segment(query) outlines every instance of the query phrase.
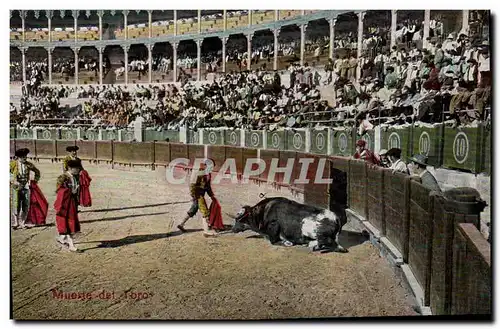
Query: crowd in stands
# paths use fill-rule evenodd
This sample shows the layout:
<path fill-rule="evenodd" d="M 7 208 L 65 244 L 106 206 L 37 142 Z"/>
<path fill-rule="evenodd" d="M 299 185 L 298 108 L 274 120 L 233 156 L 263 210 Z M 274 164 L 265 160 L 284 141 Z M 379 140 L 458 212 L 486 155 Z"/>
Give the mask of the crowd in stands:
<path fill-rule="evenodd" d="M 197 58 L 188 52 L 178 54 L 177 63 L 180 73 L 181 87 L 171 84 L 127 87 L 111 85 L 92 87 L 78 87 L 78 96 L 83 102 L 78 111 L 70 113 L 76 119 L 91 119 L 95 124 L 112 128 L 129 126 L 140 115 L 147 125 L 160 129 L 219 127 L 237 127 L 251 129 L 276 129 L 280 127 L 356 126 L 361 134 L 379 124 L 403 124 L 417 121 L 427 123 L 449 122 L 454 125 L 468 125 L 489 119 L 491 102 L 490 48 L 487 41 L 469 36 L 465 33 L 451 34 L 444 39 L 441 23 L 433 20 L 426 50 L 420 47 L 423 34 L 422 25 L 414 20 L 406 20 L 399 26 L 396 46 L 389 50 L 390 35 L 388 28 L 369 28 L 365 35 L 362 57 L 356 58 L 357 33 L 336 34 L 334 56 L 323 69 L 291 64 L 288 69 L 291 84 L 284 86 L 279 73 L 268 71 L 272 64 L 263 69 L 246 71 L 248 56 L 253 63 L 262 60 L 272 62 L 274 47 L 266 38 L 254 38 L 250 57 L 245 39 L 227 44 L 226 62 L 235 62 L 239 70 L 218 76 L 214 81 L 203 84 L 185 83 L 194 77 Z M 52 115 L 68 117 L 69 111 L 58 112 L 59 99 L 73 92 L 71 88 L 52 88 L 38 86 L 24 96 L 19 108 L 10 111 L 16 113 L 15 122 L 26 126 L 35 118 L 46 118 Z M 222 50 L 203 52 L 202 63 L 208 72 L 220 71 Z M 329 42 L 328 37 L 318 37 L 306 43 L 306 50 L 316 57 L 328 50 Z M 297 40 L 284 34 L 278 47 L 280 54 L 294 55 L 301 44 Z M 172 57 L 164 55 L 154 55 L 152 65 L 152 70 L 167 74 L 172 68 Z M 44 60 L 27 62 L 31 78 L 34 74 L 42 81 L 46 78 L 47 64 Z M 131 57 L 129 66 L 147 71 L 147 59 Z M 59 70 L 74 69 L 72 60 L 54 60 L 52 65 Z M 97 65 L 94 59 L 82 58 L 78 66 L 91 70 Z M 322 100 L 319 86 L 331 88 L 333 100 Z M 18 61 L 11 64 L 11 76 L 21 74 Z M 347 52 L 338 52 L 340 48 L 347 48 Z"/>

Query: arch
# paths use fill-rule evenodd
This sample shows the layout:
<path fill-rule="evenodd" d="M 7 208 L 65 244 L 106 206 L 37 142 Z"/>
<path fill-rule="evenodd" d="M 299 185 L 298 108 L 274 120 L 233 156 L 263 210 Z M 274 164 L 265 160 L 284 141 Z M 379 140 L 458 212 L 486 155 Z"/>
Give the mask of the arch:
<path fill-rule="evenodd" d="M 19 10 L 11 10 L 10 15 L 11 13 L 10 22 L 10 40 L 17 41 L 21 41 L 22 39 L 22 21 Z"/>
<path fill-rule="evenodd" d="M 47 42 L 49 39 L 48 20 L 45 10 L 28 10 L 26 14 L 25 25 L 25 40 L 28 42 Z"/>
<path fill-rule="evenodd" d="M 321 19 L 308 22 L 307 28 L 305 32 L 305 47 L 304 62 L 308 62 L 309 66 L 314 67 L 318 65 L 324 65 L 328 62 L 329 50 L 329 41 L 330 33 L 329 24 L 326 19 Z"/>
<path fill-rule="evenodd" d="M 247 37 L 242 34 L 233 34 L 228 37 L 226 44 L 226 55 L 227 59 L 226 68 L 226 72 L 235 71 L 239 71 L 246 70 L 246 66 L 244 63 L 242 55 L 247 51 Z"/>
<path fill-rule="evenodd" d="M 21 51 L 16 47 L 12 47 L 11 45 L 10 50 L 10 69 L 9 73 L 10 77 L 10 82 L 22 82 L 23 80 L 22 69 L 22 56 Z"/>
<path fill-rule="evenodd" d="M 430 12 L 431 20 L 436 20 L 438 24 L 442 24 L 442 28 L 438 25 L 434 30 L 430 29 L 429 34 L 430 37 L 433 38 L 436 43 L 443 43 L 446 39 L 450 33 L 454 33 L 454 39 L 458 38 L 457 37 L 457 32 L 461 30 L 462 26 L 462 10 L 433 10 Z"/>
<path fill-rule="evenodd" d="M 198 10 L 177 10 L 177 35 L 194 34 L 198 33 L 198 22 L 197 24 L 198 16 Z"/>
<path fill-rule="evenodd" d="M 205 38 L 202 43 L 201 48 L 201 72 L 202 80 L 208 80 L 208 75 L 213 76 L 213 73 L 220 72 L 222 71 L 222 40 L 217 37 L 213 37 L 209 38 Z"/>
<path fill-rule="evenodd" d="M 75 70 L 74 59 L 74 51 L 69 47 L 56 47 L 52 52 L 52 84 L 74 84 L 74 74 Z"/>
<path fill-rule="evenodd" d="M 261 69 L 265 67 L 266 70 L 272 70 L 273 66 L 273 59 L 272 54 L 274 50 L 274 34 L 268 29 L 260 30 L 255 32 L 252 39 L 251 67 L 252 70 Z"/>
<path fill-rule="evenodd" d="M 397 10 L 396 44 L 399 49 L 404 47 L 408 50 L 412 49 L 414 43 L 419 47 L 417 48 L 422 48 L 423 44 L 423 24 L 424 20 L 425 12 L 424 10 L 416 11 L 418 10 Z M 415 25 L 415 32 L 410 34 L 410 33 L 403 35 L 401 34 L 403 26 L 408 27 L 409 24 Z M 390 39 L 390 33 L 389 35 L 389 41 Z"/>
<path fill-rule="evenodd" d="M 128 56 L 129 66 L 128 71 L 129 69 L 128 77 L 129 83 L 145 83 L 149 81 L 149 73 L 148 58 L 149 56 L 147 47 L 143 44 L 134 44 L 130 46 Z"/>
<path fill-rule="evenodd" d="M 292 62 L 298 62 L 300 59 L 300 29 L 297 25 L 291 24 L 293 25 L 287 25 L 282 27 L 278 36 L 278 70 L 283 70 L 287 68 Z"/>
<path fill-rule="evenodd" d="M 43 47 L 29 47 L 26 53 L 26 78 L 31 79 L 34 75 L 38 75 L 37 79 L 41 79 L 41 83 L 48 83 L 48 54 L 47 50 Z"/>
<path fill-rule="evenodd" d="M 123 84 L 125 81 L 125 77 L 123 71 L 125 67 L 125 59 L 123 47 L 115 45 L 111 46 L 106 46 L 103 55 L 103 65 L 105 65 L 105 69 L 103 72 L 103 84 Z M 120 71 L 116 70 L 123 69 Z"/>
<path fill-rule="evenodd" d="M 72 15 L 72 10 L 54 10 L 51 22 L 51 33 L 53 41 L 59 41 L 74 40 L 75 36 L 74 25 L 74 19 Z"/>
<path fill-rule="evenodd" d="M 201 13 L 202 20 L 201 21 L 201 29 L 202 33 L 209 32 L 223 31 L 224 27 L 223 22 L 223 10 L 202 10 Z"/>
<path fill-rule="evenodd" d="M 173 82 L 173 48 L 171 44 L 167 42 L 155 43 L 152 52 L 152 81 L 156 83 L 167 82 Z"/>
<path fill-rule="evenodd" d="M 97 10 L 80 10 L 79 13 L 77 23 L 78 29 L 77 33 L 77 37 L 79 41 L 84 41 L 99 40 L 99 19 L 97 14 Z"/>
<path fill-rule="evenodd" d="M 79 75 L 78 73 L 79 84 L 94 84 L 99 83 L 99 54 L 97 48 L 93 47 L 81 47 L 79 51 L 78 57 L 79 61 L 78 69 Z"/>
<path fill-rule="evenodd" d="M 177 63 L 175 63 L 177 66 L 177 73 L 178 75 L 177 80 L 185 79 L 192 80 L 196 80 L 197 76 L 196 70 L 197 68 L 197 47 L 196 43 L 192 40 L 184 40 L 179 43 L 177 50 Z"/>
<path fill-rule="evenodd" d="M 173 10 L 153 10 L 152 15 L 152 37 L 158 37 L 163 36 L 174 35 L 174 24 L 173 19 L 174 15 Z"/>
<path fill-rule="evenodd" d="M 374 59 L 378 53 L 379 53 L 390 46 L 391 34 L 390 35 L 392 16 L 390 10 L 373 10 L 366 13 L 363 24 L 363 45 L 362 47 L 363 51 L 362 56 Z"/>
<path fill-rule="evenodd" d="M 335 27 L 334 53 L 334 57 L 339 56 L 339 58 L 345 58 L 349 56 L 352 51 L 356 55 L 357 47 L 357 38 L 358 20 L 358 16 L 354 13 L 350 12 L 342 14 L 337 17 L 337 21 Z"/>
<path fill-rule="evenodd" d="M 124 31 L 123 33 L 124 25 L 124 18 L 122 10 L 103 10 L 102 13 L 103 14 L 102 19 L 103 30 L 102 32 L 103 40 L 124 40 Z"/>

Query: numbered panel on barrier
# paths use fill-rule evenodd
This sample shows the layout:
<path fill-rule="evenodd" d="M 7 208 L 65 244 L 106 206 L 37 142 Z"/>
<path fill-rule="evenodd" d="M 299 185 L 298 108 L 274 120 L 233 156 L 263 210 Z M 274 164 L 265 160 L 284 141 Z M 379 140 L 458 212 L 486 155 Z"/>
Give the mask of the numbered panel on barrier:
<path fill-rule="evenodd" d="M 245 145 L 246 147 L 251 148 L 262 149 L 264 146 L 264 131 L 246 131 L 245 136 Z"/>
<path fill-rule="evenodd" d="M 125 129 L 127 130 L 121 130 L 122 137 L 122 141 L 129 142 L 135 139 L 135 135 L 134 130 L 130 129 Z"/>
<path fill-rule="evenodd" d="M 413 155 L 412 146 L 410 142 L 411 136 L 411 126 L 400 126 L 402 127 L 395 128 L 391 127 L 386 130 L 384 129 L 381 130 L 381 148 L 389 150 L 392 148 L 397 148 L 401 149 L 401 158 L 403 161 L 407 161 L 407 159 Z"/>
<path fill-rule="evenodd" d="M 272 149 L 285 150 L 287 146 L 287 142 L 286 138 L 287 134 L 287 131 L 274 131 L 272 132 L 267 132 L 267 147 L 268 149 Z"/>
<path fill-rule="evenodd" d="M 469 170 L 475 173 L 480 172 L 481 166 L 482 147 L 481 142 L 482 127 L 476 128 L 459 128 L 455 129 L 449 128 L 445 128 L 444 133 L 444 155 L 443 164 L 444 168 Z"/>
<path fill-rule="evenodd" d="M 166 139 L 163 137 L 164 133 L 165 132 L 156 130 L 149 129 L 145 129 L 144 132 L 144 141 L 163 141 Z"/>
<path fill-rule="evenodd" d="M 492 131 L 491 126 L 487 127 L 484 127 L 483 131 L 484 145 L 483 149 L 482 166 L 482 170 L 489 174 L 491 173 L 491 137 Z"/>
<path fill-rule="evenodd" d="M 375 138 L 374 131 L 372 130 L 368 131 L 363 135 L 361 137 L 360 135 L 356 135 L 356 141 L 360 139 L 365 140 L 367 144 L 367 148 L 372 151 L 376 150 L 375 149 Z"/>
<path fill-rule="evenodd" d="M 94 129 L 87 129 L 83 131 L 81 131 L 81 134 L 82 138 L 91 141 L 95 141 L 99 140 L 99 131 Z"/>
<path fill-rule="evenodd" d="M 312 129 L 311 132 L 310 137 L 310 141 L 311 145 L 310 150 L 312 153 L 319 154 L 327 154 L 328 140 L 328 129 L 322 130 L 318 130 Z"/>
<path fill-rule="evenodd" d="M 199 135 L 200 135 L 199 131 L 188 130 L 187 133 L 187 143 L 190 144 L 199 144 L 200 142 L 200 140 Z"/>
<path fill-rule="evenodd" d="M 103 142 L 104 141 L 111 141 L 109 140 L 117 141 L 119 140 L 118 133 L 119 133 L 118 130 L 101 130 L 101 134 Z"/>
<path fill-rule="evenodd" d="M 241 130 L 237 129 L 235 130 L 225 130 L 224 133 L 224 144 L 230 146 L 240 146 L 241 144 Z"/>
<path fill-rule="evenodd" d="M 292 151 L 298 151 L 305 152 L 306 148 L 306 135 L 305 131 L 288 131 L 286 132 L 287 142 L 287 148 L 285 149 Z"/>
<path fill-rule="evenodd" d="M 20 129 L 16 129 L 16 138 L 19 139 L 33 139 L 33 131 L 32 129 L 24 128 L 18 128 Z"/>
<path fill-rule="evenodd" d="M 60 134 L 61 139 L 66 140 L 76 140 L 78 136 L 78 130 L 76 129 L 61 129 Z"/>
<path fill-rule="evenodd" d="M 16 139 L 16 128 L 14 127 L 10 127 L 10 139 Z"/>
<path fill-rule="evenodd" d="M 169 142 L 179 142 L 180 138 L 180 132 L 176 130 L 164 130 L 163 133 L 164 140 L 169 140 Z"/>
<path fill-rule="evenodd" d="M 203 130 L 203 144 L 210 145 L 223 145 L 224 134 L 224 130 Z"/>
<path fill-rule="evenodd" d="M 412 141 L 414 154 L 422 154 L 428 157 L 428 164 L 434 166 L 441 166 L 443 159 L 443 144 L 443 140 L 442 136 L 443 132 L 443 125 L 437 125 L 436 127 L 414 126 L 412 135 L 413 135 Z"/>
<path fill-rule="evenodd" d="M 354 153 L 353 130 L 349 129 L 350 130 L 338 129 L 334 129 L 332 132 L 332 155 L 351 157 Z"/>
<path fill-rule="evenodd" d="M 37 130 L 37 139 L 42 140 L 53 140 L 60 139 L 60 130 L 58 129 L 41 129 Z"/>

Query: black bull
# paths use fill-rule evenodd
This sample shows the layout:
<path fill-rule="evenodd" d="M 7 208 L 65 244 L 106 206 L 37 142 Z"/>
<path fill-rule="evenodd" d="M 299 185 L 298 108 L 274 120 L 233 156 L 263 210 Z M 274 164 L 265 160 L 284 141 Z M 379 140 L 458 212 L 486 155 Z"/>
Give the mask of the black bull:
<path fill-rule="evenodd" d="M 241 232 L 250 229 L 267 237 L 272 244 L 276 244 L 283 241 L 285 245 L 309 245 L 315 250 L 344 252 L 348 251 L 339 244 L 338 238 L 343 226 L 347 223 L 347 219 L 345 208 L 341 206 L 336 207 L 333 211 L 322 209 L 312 206 L 306 205 L 281 197 L 274 198 L 267 198 L 261 201 L 252 207 L 246 205 L 237 215 L 232 230 L 235 233 Z"/>

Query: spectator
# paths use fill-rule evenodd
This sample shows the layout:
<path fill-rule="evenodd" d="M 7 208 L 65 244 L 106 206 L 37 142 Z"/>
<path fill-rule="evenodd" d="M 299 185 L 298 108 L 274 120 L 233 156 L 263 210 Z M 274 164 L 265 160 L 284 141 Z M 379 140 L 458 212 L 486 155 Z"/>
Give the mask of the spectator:
<path fill-rule="evenodd" d="M 427 165 L 428 159 L 425 155 L 418 154 L 410 158 L 411 164 L 409 170 L 411 175 L 414 176 L 419 177 L 423 186 L 433 191 L 442 192 L 436 179 L 427 169 Z"/>
<path fill-rule="evenodd" d="M 401 159 L 401 149 L 397 148 L 392 148 L 387 152 L 387 156 L 391 164 L 390 169 L 392 169 L 393 173 L 396 172 L 400 172 L 405 174 L 409 174 L 409 172 L 407 166 Z"/>

